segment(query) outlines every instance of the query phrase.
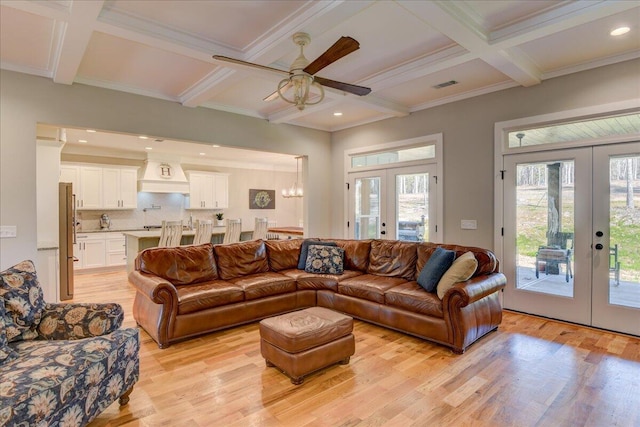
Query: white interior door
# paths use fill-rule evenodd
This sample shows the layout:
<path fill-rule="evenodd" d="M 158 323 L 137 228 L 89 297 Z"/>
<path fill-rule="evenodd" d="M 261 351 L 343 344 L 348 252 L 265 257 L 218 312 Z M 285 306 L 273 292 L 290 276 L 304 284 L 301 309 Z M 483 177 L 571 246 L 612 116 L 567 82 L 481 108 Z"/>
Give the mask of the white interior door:
<path fill-rule="evenodd" d="M 593 170 L 594 205 L 593 252 L 593 296 L 592 325 L 603 328 L 636 335 L 640 334 L 640 143 L 629 143 L 594 147 Z"/>
<path fill-rule="evenodd" d="M 357 239 L 382 239 L 414 241 L 439 241 L 436 203 L 438 187 L 436 172 L 436 165 L 421 165 L 395 168 L 389 168 L 364 172 L 349 173 L 349 237 Z"/>
<path fill-rule="evenodd" d="M 504 296 L 505 308 L 622 332 L 640 335 L 640 203 L 639 142 L 504 156 L 504 258 L 502 266 L 508 280 Z"/>

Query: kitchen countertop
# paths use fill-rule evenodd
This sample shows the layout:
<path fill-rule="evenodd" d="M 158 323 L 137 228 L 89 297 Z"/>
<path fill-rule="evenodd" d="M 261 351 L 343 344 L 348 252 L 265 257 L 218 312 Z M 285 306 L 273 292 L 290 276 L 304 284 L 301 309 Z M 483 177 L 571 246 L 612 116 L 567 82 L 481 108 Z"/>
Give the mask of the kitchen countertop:
<path fill-rule="evenodd" d="M 142 227 L 137 227 L 139 228 L 133 228 L 117 229 L 115 228 L 103 229 L 81 230 L 77 230 L 77 233 L 91 233 L 110 232 L 116 232 L 137 231 L 141 231 L 148 230 Z"/>
<path fill-rule="evenodd" d="M 157 229 L 141 230 L 119 231 L 128 236 L 139 238 L 159 238 L 161 233 L 161 229 L 155 228 Z M 221 226 L 223 227 L 213 227 L 213 234 L 224 234 L 227 227 Z M 191 236 L 195 235 L 195 230 L 183 230 L 182 236 Z M 246 231 L 251 231 L 249 230 L 243 230 Z"/>

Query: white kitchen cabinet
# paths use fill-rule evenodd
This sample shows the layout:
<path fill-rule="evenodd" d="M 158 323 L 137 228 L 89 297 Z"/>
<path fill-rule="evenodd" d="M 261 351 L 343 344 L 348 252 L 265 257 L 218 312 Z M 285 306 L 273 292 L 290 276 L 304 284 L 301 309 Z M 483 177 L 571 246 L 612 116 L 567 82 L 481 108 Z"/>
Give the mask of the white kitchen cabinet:
<path fill-rule="evenodd" d="M 215 208 L 228 208 L 229 205 L 228 200 L 228 175 L 219 174 L 215 176 L 215 189 L 214 198 Z"/>
<path fill-rule="evenodd" d="M 107 235 L 105 240 L 106 244 L 106 257 L 105 261 L 107 266 L 115 266 L 126 265 L 125 236 L 121 233 L 112 232 L 114 233 L 106 233 Z"/>
<path fill-rule="evenodd" d="M 131 167 L 117 167 L 102 165 L 67 164 L 63 163 L 60 168 L 60 182 L 71 182 L 73 186 L 73 191 L 76 196 L 76 209 L 81 210 L 126 209 L 137 209 L 137 168 Z"/>
<path fill-rule="evenodd" d="M 103 267 L 106 265 L 105 260 L 106 246 L 105 233 L 78 233 L 76 238 L 77 242 L 74 246 L 74 256 L 79 260 L 74 262 L 74 270 Z"/>
<path fill-rule="evenodd" d="M 120 266 L 126 265 L 125 236 L 119 232 L 97 232 L 95 233 L 77 233 L 77 242 L 74 246 L 74 256 L 79 260 L 74 263 L 74 270 L 78 270 L 94 268 Z"/>
<path fill-rule="evenodd" d="M 189 181 L 190 189 L 190 193 L 188 209 L 217 209 L 228 208 L 228 174 L 194 171 L 188 171 L 187 174 Z"/>
<path fill-rule="evenodd" d="M 115 168 L 105 167 L 102 172 L 103 174 L 103 208 L 108 209 L 133 209 L 137 208 L 137 168 Z"/>

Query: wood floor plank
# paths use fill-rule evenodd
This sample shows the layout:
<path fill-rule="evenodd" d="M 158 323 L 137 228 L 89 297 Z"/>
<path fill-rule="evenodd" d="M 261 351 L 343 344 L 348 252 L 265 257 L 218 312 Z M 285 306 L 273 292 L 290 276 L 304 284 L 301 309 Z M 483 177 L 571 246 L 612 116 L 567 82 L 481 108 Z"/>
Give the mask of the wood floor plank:
<path fill-rule="evenodd" d="M 141 329 L 140 376 L 128 405 L 122 409 L 114 402 L 90 426 L 271 426 L 275 427 L 398 426 L 640 426 L 640 338 L 505 311 L 501 327 L 469 348 L 464 355 L 456 355 L 444 347 L 360 321 L 355 321 L 356 353 L 347 365 L 337 365 L 309 375 L 301 386 L 296 386 L 278 369 L 266 366 L 259 352 L 259 331 L 256 323 L 217 332 L 175 344 L 163 350 Z M 74 302 L 119 302 L 125 309 L 125 327 L 135 327 L 132 311 L 134 292 L 123 271 L 77 275 Z"/>

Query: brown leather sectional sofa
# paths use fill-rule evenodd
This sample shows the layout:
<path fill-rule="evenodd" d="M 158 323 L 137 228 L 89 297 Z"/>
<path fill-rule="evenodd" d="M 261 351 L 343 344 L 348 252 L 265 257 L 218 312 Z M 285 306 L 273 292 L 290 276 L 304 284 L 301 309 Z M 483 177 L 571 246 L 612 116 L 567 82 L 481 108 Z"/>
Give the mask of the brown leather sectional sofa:
<path fill-rule="evenodd" d="M 450 347 L 455 353 L 463 353 L 468 346 L 489 332 L 495 330 L 503 319 L 499 293 L 506 283 L 506 277 L 498 271 L 499 262 L 491 251 L 479 248 L 441 244 L 378 240 L 353 240 L 329 239 L 344 249 L 344 273 L 340 275 L 314 274 L 297 269 L 302 239 L 287 240 L 249 241 L 225 245 L 205 245 L 145 249 L 136 258 L 136 269 L 128 277 L 137 290 L 134 305 L 134 318 L 162 348 L 180 340 L 312 306 L 326 307 L 361 319 Z M 478 261 L 478 268 L 469 280 L 455 284 L 441 299 L 434 293 L 427 293 L 415 280 L 437 246 L 456 251 L 456 256 L 471 250 Z"/>

